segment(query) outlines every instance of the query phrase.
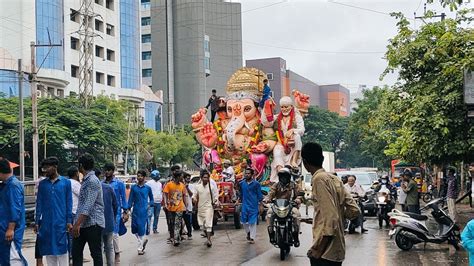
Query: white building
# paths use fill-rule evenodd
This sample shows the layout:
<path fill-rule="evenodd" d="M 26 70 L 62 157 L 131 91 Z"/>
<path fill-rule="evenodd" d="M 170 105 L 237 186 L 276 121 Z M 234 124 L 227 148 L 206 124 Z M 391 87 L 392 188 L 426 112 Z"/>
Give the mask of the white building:
<path fill-rule="evenodd" d="M 24 72 L 30 72 L 31 57 L 30 42 L 38 44 L 62 43 L 63 47 L 36 47 L 36 66 L 39 70 L 37 75 L 39 82 L 38 87 L 43 96 L 56 97 L 64 97 L 78 93 L 79 85 L 79 62 L 80 36 L 78 32 L 81 18 L 79 12 L 82 0 L 47 0 L 25 1 L 0 0 L 0 92 L 6 96 L 18 96 L 17 60 L 22 59 Z M 93 95 L 106 95 L 116 99 L 124 99 L 133 102 L 142 107 L 142 115 L 145 121 L 149 121 L 147 126 L 159 130 L 157 126 L 161 125 L 161 107 L 162 101 L 158 96 L 162 94 L 150 94 L 148 88 L 143 86 L 141 78 L 141 63 L 140 2 L 136 0 L 93 0 L 93 11 L 98 15 L 93 18 L 94 31 L 99 36 L 94 38 Z M 29 96 L 29 91 L 25 89 L 25 94 Z M 160 120 L 152 123 L 151 119 Z M 25 82 L 26 89 L 29 84 Z"/>

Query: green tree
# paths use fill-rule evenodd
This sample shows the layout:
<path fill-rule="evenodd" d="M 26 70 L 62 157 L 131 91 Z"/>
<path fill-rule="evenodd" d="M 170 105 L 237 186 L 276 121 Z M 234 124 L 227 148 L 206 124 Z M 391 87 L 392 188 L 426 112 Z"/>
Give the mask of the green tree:
<path fill-rule="evenodd" d="M 394 90 L 388 94 L 379 111 L 377 120 L 382 126 L 380 135 L 389 145 L 385 152 L 389 156 L 397 157 L 411 162 L 446 163 L 462 159 L 472 158 L 474 149 L 473 134 L 473 123 L 466 118 L 466 107 L 463 102 L 463 71 L 467 69 L 474 69 L 474 31 L 470 24 L 472 17 L 472 10 L 459 10 L 456 19 L 445 19 L 444 21 L 428 23 L 417 30 L 410 28 L 408 20 L 401 14 L 393 14 L 399 19 L 398 26 L 398 34 L 389 41 L 386 57 L 389 65 L 383 74 L 395 71 L 399 72 L 399 82 L 394 86 Z"/>
<path fill-rule="evenodd" d="M 56 156 L 61 158 L 60 170 L 64 171 L 65 167 L 75 160 L 78 153 L 88 152 L 94 155 L 100 166 L 106 160 L 111 160 L 114 153 L 122 152 L 125 146 L 126 138 L 127 122 L 125 118 L 126 111 L 129 106 L 128 102 L 112 100 L 106 97 L 97 97 L 88 110 L 82 108 L 78 99 L 70 97 L 62 99 L 52 98 L 40 98 L 38 103 L 39 151 L 39 160 L 43 160 L 45 143 L 46 141 L 47 156 Z M 18 122 L 19 98 L 0 98 L 0 125 L 2 132 L 0 139 L 0 145 L 3 154 L 9 158 L 16 161 L 19 154 Z M 31 115 L 31 99 L 24 99 L 25 124 L 25 151 L 31 156 L 26 158 L 27 174 L 31 173 L 32 128 Z"/>
<path fill-rule="evenodd" d="M 303 143 L 312 141 L 319 143 L 325 151 L 338 152 L 341 144 L 348 121 L 348 118 L 339 116 L 338 114 L 327 110 L 316 107 L 310 107 L 308 115 L 305 119 L 305 133 L 303 137 Z M 337 153 L 335 157 L 337 158 Z"/>
<path fill-rule="evenodd" d="M 363 97 L 356 100 L 358 106 L 351 115 L 347 129 L 344 138 L 344 142 L 340 156 L 340 167 L 368 167 L 375 166 L 380 168 L 387 167 L 391 160 L 383 153 L 387 147 L 387 143 L 380 134 L 380 124 L 378 121 L 378 113 L 384 98 L 389 91 L 388 87 L 375 87 L 371 89 L 363 91 Z"/>

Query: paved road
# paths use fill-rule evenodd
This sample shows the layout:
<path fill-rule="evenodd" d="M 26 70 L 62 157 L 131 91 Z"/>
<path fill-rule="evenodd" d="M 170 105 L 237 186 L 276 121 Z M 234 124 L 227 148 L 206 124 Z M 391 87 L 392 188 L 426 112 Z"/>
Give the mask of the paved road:
<path fill-rule="evenodd" d="M 216 233 L 212 248 L 208 248 L 204 245 L 204 241 L 199 232 L 193 233 L 193 240 L 186 240 L 178 248 L 166 244 L 167 233 L 165 227 L 165 220 L 162 213 L 159 224 L 159 234 L 150 235 L 145 255 L 137 256 L 135 237 L 129 233 L 121 238 L 121 245 L 123 252 L 121 256 L 121 265 L 156 265 L 165 263 L 173 265 L 288 265 L 309 265 L 306 255 L 306 251 L 311 244 L 311 225 L 302 224 L 301 247 L 292 249 L 286 261 L 281 262 L 279 258 L 279 250 L 269 244 L 265 226 L 262 222 L 258 227 L 257 239 L 255 244 L 246 243 L 246 236 L 243 229 L 235 230 L 231 221 L 219 224 L 216 229 Z M 466 251 L 460 251 L 456 252 L 447 245 L 434 245 L 428 244 L 424 250 L 422 244 L 416 245 L 413 250 L 406 252 L 399 250 L 393 241 L 388 238 L 388 229 L 379 230 L 374 218 L 369 217 L 366 226 L 370 231 L 365 234 L 346 235 L 346 258 L 344 265 L 424 265 L 437 266 L 454 265 L 459 266 L 468 265 Z M 24 253 L 31 265 L 34 265 L 34 236 L 30 229 L 25 236 L 25 244 Z M 86 246 L 85 257 L 90 259 L 89 253 Z M 91 262 L 84 265 L 92 265 Z"/>

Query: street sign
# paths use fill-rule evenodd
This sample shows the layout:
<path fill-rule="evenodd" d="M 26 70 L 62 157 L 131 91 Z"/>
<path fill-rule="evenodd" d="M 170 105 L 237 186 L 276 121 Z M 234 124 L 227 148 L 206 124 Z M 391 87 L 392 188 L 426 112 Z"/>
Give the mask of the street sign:
<path fill-rule="evenodd" d="M 464 100 L 465 104 L 470 105 L 474 105 L 474 71 L 472 70 L 465 70 L 464 73 Z"/>

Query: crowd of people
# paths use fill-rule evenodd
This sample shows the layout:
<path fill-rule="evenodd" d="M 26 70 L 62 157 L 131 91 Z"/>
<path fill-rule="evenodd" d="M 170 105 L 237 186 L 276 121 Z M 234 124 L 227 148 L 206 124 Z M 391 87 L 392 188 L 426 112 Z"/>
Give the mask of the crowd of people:
<path fill-rule="evenodd" d="M 34 231 L 36 235 L 35 254 L 37 265 L 43 265 L 43 258 L 48 265 L 82 265 L 84 248 L 87 242 L 94 265 L 114 265 L 120 261 L 120 237 L 127 232 L 126 224 L 131 216 L 130 228 L 137 240 L 137 255 L 144 255 L 148 240 L 146 235 L 158 233 L 158 218 L 162 208 L 165 213 L 169 237 L 167 243 L 178 247 L 185 236 L 192 241 L 191 211 L 198 209 L 196 215 L 206 246 L 212 247 L 214 211 L 219 204 L 218 186 L 207 170 L 201 170 L 199 182 L 191 184 L 191 176 L 176 165 L 171 167 L 169 176 L 162 178 L 158 170 L 151 171 L 147 182 L 148 171 L 138 170 L 136 183 L 132 185 L 127 197 L 126 184 L 114 175 L 115 167 L 111 162 L 104 165 L 103 172 L 97 169 L 92 155 L 84 154 L 78 159 L 79 167 L 69 167 L 66 178 L 58 173 L 59 160 L 54 156 L 41 161 L 42 178 L 38 181 Z M 313 224 L 313 243 L 307 252 L 311 265 L 341 265 L 345 256 L 344 219 L 358 219 L 363 211 L 350 193 L 362 196 L 364 192 L 353 175 L 341 179 L 325 171 L 322 167 L 323 158 L 321 146 L 315 143 L 306 143 L 302 149 L 303 164 L 312 175 L 314 215 Z M 28 265 L 21 249 L 25 227 L 24 187 L 13 174 L 11 165 L 7 159 L 0 156 L 0 238 L 4 239 L 0 245 L 0 265 Z M 253 168 L 246 168 L 244 174 L 244 179 L 238 182 L 238 201 L 241 205 L 241 220 L 249 243 L 255 243 L 257 222 L 261 203 L 281 198 L 292 199 L 298 206 L 302 200 L 302 194 L 291 180 L 290 170 L 286 168 L 279 169 L 279 183 L 273 184 L 267 197 L 263 197 L 260 185 L 255 179 Z M 407 195 L 399 200 L 406 211 L 419 212 L 418 190 L 410 172 L 404 172 L 400 189 Z M 450 206 L 449 199 L 456 199 L 458 190 L 453 171 L 449 170 L 447 177 L 446 193 L 451 216 L 455 218 L 456 212 Z M 474 225 L 472 220 L 467 225 L 462 235 L 463 245 L 473 256 Z M 295 220 L 295 246 L 299 246 L 299 212 L 296 207 L 292 212 Z M 380 183 L 387 184 L 389 178 L 381 178 Z M 268 223 L 272 222 L 272 213 L 268 212 Z M 229 178 L 232 172 L 228 168 Z"/>

